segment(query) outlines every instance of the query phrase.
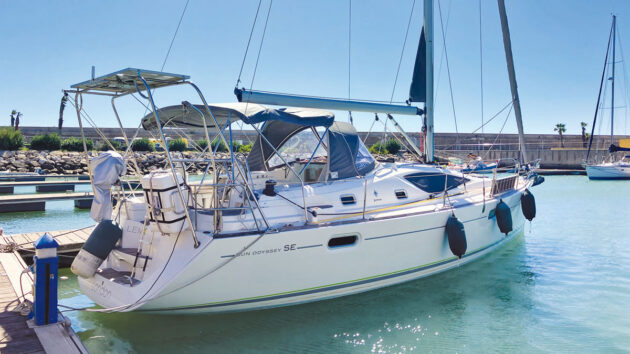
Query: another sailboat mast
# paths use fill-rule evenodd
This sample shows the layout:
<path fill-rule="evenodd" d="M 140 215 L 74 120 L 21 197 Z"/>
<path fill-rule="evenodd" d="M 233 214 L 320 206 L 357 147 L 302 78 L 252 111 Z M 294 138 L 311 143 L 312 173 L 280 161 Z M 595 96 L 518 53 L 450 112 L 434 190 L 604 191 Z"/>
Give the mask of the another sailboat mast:
<path fill-rule="evenodd" d="M 430 163 L 434 161 L 434 92 L 433 88 L 434 80 L 434 60 L 433 21 L 433 0 L 424 0 L 424 31 L 426 43 L 426 59 L 425 63 L 426 67 L 426 98 L 425 102 L 426 126 L 425 153 L 426 151 L 426 162 Z"/>
<path fill-rule="evenodd" d="M 614 143 L 614 114 L 615 106 L 614 102 L 615 96 L 615 65 L 616 57 L 615 52 L 616 44 L 615 46 L 616 36 L 616 17 L 617 16 L 613 15 L 613 28 L 612 59 L 612 74 L 611 81 L 612 79 L 611 88 L 612 93 L 611 96 L 611 127 L 610 144 L 613 145 Z"/>
<path fill-rule="evenodd" d="M 603 88 L 610 50 L 611 40 L 613 35 L 614 25 L 615 23 L 613 14 L 613 23 L 611 26 L 610 32 L 608 40 L 604 64 L 601 76 L 599 89 L 597 99 L 593 121 L 591 131 L 585 163 L 589 162 L 590 153 L 592 149 L 592 145 L 593 141 L 595 128 L 600 105 L 600 101 L 602 96 L 602 88 Z"/>
<path fill-rule="evenodd" d="M 521 152 L 520 161 L 523 162 L 528 162 L 526 151 L 520 103 L 517 87 L 511 46 L 511 41 L 504 0 L 498 0 L 498 4 L 503 35 L 503 39 L 507 65 L 513 102 L 519 137 L 519 144 Z"/>

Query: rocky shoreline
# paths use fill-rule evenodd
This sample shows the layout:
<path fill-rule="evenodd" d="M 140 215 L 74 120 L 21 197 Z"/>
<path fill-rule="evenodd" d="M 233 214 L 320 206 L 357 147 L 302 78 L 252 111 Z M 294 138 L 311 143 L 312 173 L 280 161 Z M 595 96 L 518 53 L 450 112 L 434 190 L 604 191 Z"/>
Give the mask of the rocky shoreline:
<path fill-rule="evenodd" d="M 0 151 L 0 171 L 4 172 L 21 173 L 39 173 L 52 176 L 57 175 L 82 175 L 88 172 L 85 156 L 84 152 L 50 151 Z M 166 161 L 165 152 L 133 152 L 134 155 L 143 174 L 163 167 Z M 409 159 L 411 156 L 383 155 L 374 157 L 380 160 L 396 161 Z M 198 173 L 203 171 L 205 164 L 197 164 L 190 167 L 189 173 Z M 195 156 L 194 152 L 172 153 L 175 154 L 182 154 L 184 158 L 190 158 Z M 225 153 L 217 153 L 217 158 L 225 158 L 230 157 Z M 93 151 L 89 156 L 96 156 L 99 152 Z M 127 175 L 132 175 L 128 168 Z"/>
<path fill-rule="evenodd" d="M 48 151 L 4 151 L 0 153 L 0 171 L 18 173 L 38 173 L 52 176 L 57 175 L 81 175 L 89 173 L 84 152 Z M 135 152 L 133 154 L 143 174 L 163 167 L 166 161 L 165 153 L 161 152 Z M 200 166 L 191 166 L 189 172 L 193 173 L 200 172 Z M 183 158 L 193 157 L 193 152 L 183 152 Z M 98 152 L 89 152 L 89 156 L 97 156 Z M 131 169 L 128 169 L 127 175 L 132 175 Z"/>
<path fill-rule="evenodd" d="M 87 173 L 87 166 L 85 162 L 85 157 L 82 153 L 54 151 L 53 152 L 43 151 L 32 151 L 3 151 L 0 155 L 0 171 L 11 172 L 20 172 L 22 173 L 43 171 L 43 173 L 52 175 L 67 174 L 82 174 Z"/>

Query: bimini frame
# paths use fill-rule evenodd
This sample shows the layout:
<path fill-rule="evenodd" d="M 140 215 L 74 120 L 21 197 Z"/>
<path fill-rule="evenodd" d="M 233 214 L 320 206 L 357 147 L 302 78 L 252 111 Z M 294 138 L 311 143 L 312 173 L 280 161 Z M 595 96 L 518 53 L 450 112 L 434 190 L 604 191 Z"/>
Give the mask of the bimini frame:
<path fill-rule="evenodd" d="M 183 205 L 187 205 L 182 191 L 177 180 L 174 161 L 169 150 L 162 123 L 159 118 L 159 113 L 151 91 L 157 88 L 187 84 L 193 87 L 198 94 L 204 105 L 208 116 L 212 119 L 223 143 L 231 147 L 231 138 L 228 140 L 219 125 L 199 88 L 193 83 L 189 81 L 189 76 L 131 68 L 127 68 L 116 72 L 73 85 L 71 90 L 64 90 L 64 92 L 75 96 L 75 106 L 83 143 L 86 160 L 90 161 L 83 127 L 82 116 L 91 121 L 83 109 L 83 94 L 110 96 L 112 107 L 127 147 L 125 153 L 126 157 L 131 150 L 131 142 L 124 131 L 115 103 L 115 99 L 135 93 L 146 99 L 150 102 L 150 107 L 144 106 L 153 113 L 159 133 L 159 137 L 164 148 L 173 179 L 178 191 L 179 198 Z M 269 225 L 248 183 L 243 183 L 247 191 L 252 197 L 247 199 L 255 204 L 268 230 Z M 210 153 L 210 162 L 215 172 L 212 186 L 216 189 L 218 185 L 218 178 L 214 154 Z M 210 148 L 210 136 L 206 120 L 204 115 L 203 125 L 205 137 Z M 184 208 L 186 221 L 193 227 L 193 225 L 188 208 Z M 232 169 L 237 168 L 245 180 L 246 176 L 238 163 L 232 163 Z M 201 245 L 193 229 L 193 238 L 195 248 Z M 215 234 L 219 230 L 218 226 L 217 213 L 215 213 Z M 93 178 L 91 168 L 88 162 L 88 173 L 93 184 Z M 115 150 L 107 138 L 99 132 L 106 143 Z M 230 147 L 231 161 L 234 162 L 234 154 Z M 137 164 L 134 159 L 134 167 L 139 171 Z M 139 127 L 134 136 L 136 137 L 140 129 Z M 209 169 L 205 168 L 204 177 Z M 215 208 L 220 209 L 218 203 Z M 256 227 L 260 229 L 256 220 Z M 254 216 L 253 207 L 250 207 Z"/>
<path fill-rule="evenodd" d="M 268 221 L 254 194 L 250 184 L 246 182 L 249 170 L 244 171 L 238 162 L 236 164 L 232 143 L 231 129 L 228 137 L 224 131 L 231 123 L 229 116 L 225 127 L 221 127 L 201 91 L 196 85 L 189 80 L 189 76 L 169 73 L 132 68 L 128 68 L 116 72 L 73 85 L 71 90 L 63 90 L 68 94 L 74 94 L 75 98 L 74 102 L 87 161 L 89 161 L 83 126 L 83 118 L 95 127 L 105 142 L 114 150 L 113 146 L 106 136 L 100 132 L 91 119 L 83 109 L 83 94 L 107 96 L 111 98 L 112 108 L 123 137 L 127 146 L 124 156 L 128 156 L 131 151 L 132 142 L 138 135 L 140 126 L 131 139 L 126 134 L 115 103 L 116 99 L 129 95 L 141 103 L 146 109 L 151 111 L 159 132 L 159 139 L 164 147 L 169 166 L 174 182 L 178 187 L 178 194 L 183 205 L 187 205 L 183 193 L 176 180 L 175 163 L 184 162 L 209 162 L 202 178 L 202 184 L 211 165 L 214 172 L 213 182 L 210 186 L 215 190 L 219 187 L 218 160 L 214 158 L 214 153 L 210 153 L 210 159 L 195 160 L 179 159 L 173 159 L 167 143 L 164 127 L 170 123 L 160 120 L 159 111 L 155 102 L 152 91 L 158 88 L 187 84 L 191 86 L 197 93 L 203 104 L 205 112 L 186 101 L 182 102 L 183 107 L 194 110 L 201 115 L 205 137 L 207 142 L 207 149 L 211 149 L 211 140 L 207 122 L 209 117 L 216 128 L 221 141 L 229 147 L 231 167 L 231 182 L 223 187 L 237 187 L 236 179 L 234 174 L 236 169 L 239 175 L 243 177 L 244 182 L 237 185 L 243 187 L 251 198 L 246 198 L 255 220 L 256 228 L 263 233 L 270 229 Z M 301 185 L 302 197 L 302 206 L 305 222 L 309 221 L 305 192 L 305 182 L 302 176 L 305 168 L 298 172 L 294 170 L 286 160 L 268 140 L 256 125 L 252 125 L 262 139 L 266 141 L 276 154 L 290 169 Z M 219 214 L 214 212 L 214 229 L 215 234 L 220 232 Z M 218 193 L 214 193 L 213 201 L 215 210 L 224 210 L 219 206 Z M 253 208 L 257 209 L 264 224 L 262 231 Z M 186 221 L 193 225 L 189 210 L 185 208 Z M 134 92 L 151 103 L 146 105 L 134 95 Z M 199 241 L 193 232 L 195 248 L 199 246 Z M 135 159 L 131 159 L 136 171 L 140 171 Z M 319 137 L 318 147 L 322 144 L 325 133 Z M 88 172 L 93 183 L 93 178 L 91 169 L 88 163 Z"/>

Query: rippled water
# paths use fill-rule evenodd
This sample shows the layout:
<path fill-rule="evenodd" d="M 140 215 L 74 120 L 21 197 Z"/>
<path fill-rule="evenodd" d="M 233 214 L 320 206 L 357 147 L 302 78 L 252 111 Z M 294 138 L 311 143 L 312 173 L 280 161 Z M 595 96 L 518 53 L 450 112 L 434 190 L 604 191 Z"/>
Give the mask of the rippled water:
<path fill-rule="evenodd" d="M 532 190 L 537 199 L 538 215 L 524 236 L 485 258 L 450 272 L 376 291 L 322 302 L 262 311 L 220 315 L 173 316 L 68 312 L 75 329 L 91 352 L 194 352 L 198 351 L 231 352 L 253 351 L 258 352 L 410 352 L 618 352 L 630 349 L 630 182 L 589 181 L 583 176 L 548 177 L 546 182 Z M 66 270 L 69 279 L 61 282 L 63 304 L 80 307 L 92 305 L 91 301 L 79 293 L 75 278 Z M 63 217 L 89 223 L 85 212 Z M 47 225 L 58 225 L 59 219 L 50 221 Z"/>

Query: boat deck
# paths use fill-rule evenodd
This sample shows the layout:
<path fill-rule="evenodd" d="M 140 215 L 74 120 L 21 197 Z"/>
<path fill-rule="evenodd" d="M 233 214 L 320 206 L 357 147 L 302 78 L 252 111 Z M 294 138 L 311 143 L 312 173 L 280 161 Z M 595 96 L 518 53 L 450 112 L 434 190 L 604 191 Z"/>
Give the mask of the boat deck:
<path fill-rule="evenodd" d="M 50 193 L 28 194 L 8 195 L 0 196 L 0 205 L 15 204 L 30 202 L 43 202 L 57 200 L 82 200 L 86 199 L 90 200 L 94 197 L 92 192 L 72 192 L 70 193 Z"/>

